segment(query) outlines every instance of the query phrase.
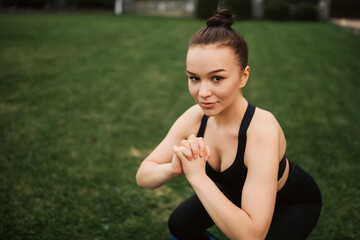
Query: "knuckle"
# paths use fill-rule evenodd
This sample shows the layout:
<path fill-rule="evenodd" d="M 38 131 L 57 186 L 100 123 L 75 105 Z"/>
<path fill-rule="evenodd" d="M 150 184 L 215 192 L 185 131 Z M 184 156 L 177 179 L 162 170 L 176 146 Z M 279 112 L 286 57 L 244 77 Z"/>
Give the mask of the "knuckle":
<path fill-rule="evenodd" d="M 182 151 L 186 150 L 187 149 L 183 146 L 179 146 L 179 150 Z"/>
<path fill-rule="evenodd" d="M 196 142 L 194 140 L 190 140 L 188 141 L 191 146 L 196 145 Z"/>
<path fill-rule="evenodd" d="M 189 141 L 191 139 L 193 139 L 197 137 L 193 134 L 192 134 L 188 137 Z"/>

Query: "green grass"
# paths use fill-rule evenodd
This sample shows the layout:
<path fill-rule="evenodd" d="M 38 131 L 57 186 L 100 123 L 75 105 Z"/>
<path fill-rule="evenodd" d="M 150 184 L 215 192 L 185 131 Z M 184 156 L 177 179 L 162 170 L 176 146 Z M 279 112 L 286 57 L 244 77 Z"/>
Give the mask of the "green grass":
<path fill-rule="evenodd" d="M 205 22 L 189 19 L 167 19 L 133 16 L 116 17 L 111 14 L 0 14 L 0 239 L 170 239 L 167 229 L 167 219 L 172 210 L 193 191 L 184 178 L 179 178 L 154 191 L 136 187 L 135 174 L 142 159 L 160 142 L 175 119 L 186 109 L 194 103 L 187 91 L 185 60 L 188 39 Z M 287 156 L 304 168 L 317 180 L 322 191 L 324 204 L 323 211 L 319 222 L 309 239 L 360 239 L 360 169 L 359 165 L 360 145 L 359 109 L 360 97 L 360 36 L 326 23 L 285 23 L 258 21 L 244 21 L 234 25 L 246 38 L 250 47 L 251 78 L 244 93 L 249 101 L 274 113 L 285 131 L 288 144 Z M 214 227 L 210 230 L 223 239 L 227 239 Z"/>

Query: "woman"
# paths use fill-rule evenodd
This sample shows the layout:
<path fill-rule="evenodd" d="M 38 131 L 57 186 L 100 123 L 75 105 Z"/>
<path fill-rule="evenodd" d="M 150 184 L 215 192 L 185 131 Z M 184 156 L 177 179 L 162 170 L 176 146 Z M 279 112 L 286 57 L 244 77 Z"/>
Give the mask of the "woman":
<path fill-rule="evenodd" d="M 248 103 L 242 94 L 242 90 L 248 81 L 250 70 L 248 65 L 247 46 L 245 41 L 231 26 L 233 22 L 231 12 L 225 9 L 217 12 L 190 40 L 186 62 L 189 92 L 197 103 L 177 119 L 164 139 L 142 163 L 136 177 L 139 187 L 156 188 L 176 177 L 184 174 L 196 193 L 186 200 L 175 209 L 169 220 L 169 230 L 176 239 L 207 239 L 203 232 L 214 224 L 230 239 L 305 239 L 315 226 L 320 214 L 322 205 L 320 191 L 313 179 L 303 170 L 285 157 L 286 143 L 284 133 L 273 115 Z"/>

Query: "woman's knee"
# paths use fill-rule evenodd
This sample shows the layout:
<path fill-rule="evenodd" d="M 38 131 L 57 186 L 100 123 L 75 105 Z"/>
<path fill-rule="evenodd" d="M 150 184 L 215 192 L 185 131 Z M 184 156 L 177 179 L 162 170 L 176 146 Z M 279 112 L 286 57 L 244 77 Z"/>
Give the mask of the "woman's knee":
<path fill-rule="evenodd" d="M 184 239 L 188 240 L 195 239 L 209 239 L 203 233 L 207 228 L 214 224 L 211 219 L 208 215 L 205 210 L 197 209 L 196 205 L 190 206 L 183 203 L 173 211 L 168 220 L 168 227 L 171 234 L 178 239 Z M 183 207 L 186 205 L 188 207 Z"/>
<path fill-rule="evenodd" d="M 170 216 L 168 220 L 168 227 L 171 234 L 177 238 L 180 238 L 181 233 L 185 232 L 180 228 L 183 226 L 180 222 L 179 224 L 178 218 L 175 212 L 173 212 Z"/>

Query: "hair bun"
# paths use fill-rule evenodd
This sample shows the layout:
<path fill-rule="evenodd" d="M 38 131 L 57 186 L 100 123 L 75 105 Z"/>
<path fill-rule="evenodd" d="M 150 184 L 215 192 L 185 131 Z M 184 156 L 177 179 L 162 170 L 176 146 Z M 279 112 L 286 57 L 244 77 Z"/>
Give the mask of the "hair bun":
<path fill-rule="evenodd" d="M 215 15 L 208 19 L 207 23 L 207 27 L 218 26 L 223 26 L 229 28 L 231 28 L 232 24 L 234 23 L 232 14 L 230 10 L 226 9 L 221 9 L 216 12 Z"/>

